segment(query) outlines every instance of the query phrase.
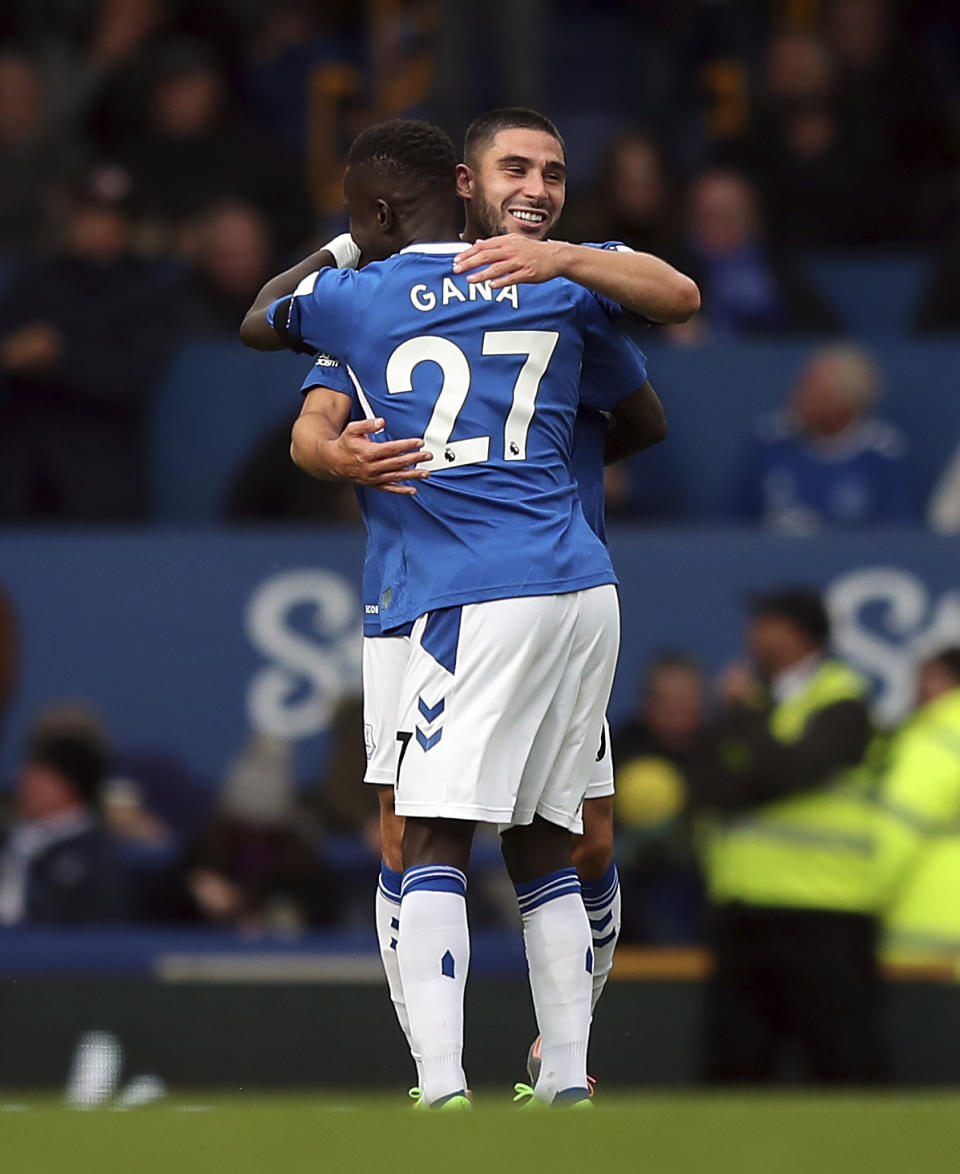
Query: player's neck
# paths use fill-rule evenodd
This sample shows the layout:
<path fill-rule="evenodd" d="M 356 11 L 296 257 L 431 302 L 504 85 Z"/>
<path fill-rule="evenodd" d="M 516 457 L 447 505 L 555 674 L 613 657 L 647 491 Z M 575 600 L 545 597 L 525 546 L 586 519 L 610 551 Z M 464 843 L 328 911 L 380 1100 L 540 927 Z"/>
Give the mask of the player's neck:
<path fill-rule="evenodd" d="M 465 222 L 463 230 L 459 234 L 460 239 L 469 244 L 473 244 L 487 235 L 482 231 L 481 227 L 473 221 L 468 211 L 465 218 Z"/>
<path fill-rule="evenodd" d="M 460 229 L 455 217 L 434 214 L 413 222 L 410 226 L 405 245 L 445 241 L 457 241 L 460 237 Z"/>

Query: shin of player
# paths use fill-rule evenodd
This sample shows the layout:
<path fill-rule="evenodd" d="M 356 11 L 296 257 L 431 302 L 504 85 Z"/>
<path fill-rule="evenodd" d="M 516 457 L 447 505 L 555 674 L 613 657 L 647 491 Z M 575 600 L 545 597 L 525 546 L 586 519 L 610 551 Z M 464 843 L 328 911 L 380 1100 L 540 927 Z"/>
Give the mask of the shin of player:
<path fill-rule="evenodd" d="M 590 924 L 593 954 L 592 1011 L 596 1006 L 613 966 L 614 955 L 621 925 L 621 899 L 619 878 L 614 860 L 612 778 L 611 794 L 591 796 L 589 787 L 583 811 L 584 835 L 577 838 L 574 848 L 574 861 L 580 878 L 583 901 Z M 604 735 L 606 756 L 609 760 L 609 736 L 605 726 Z"/>
<path fill-rule="evenodd" d="M 393 785 L 379 787 L 382 859 L 375 901 L 375 920 L 380 953 L 391 999 L 398 1021 L 406 1039 L 417 1071 L 417 1086 L 422 1088 L 422 1071 L 421 1058 L 413 1043 L 401 976 L 398 952 L 402 887 L 402 853 L 403 819 L 395 815 Z"/>

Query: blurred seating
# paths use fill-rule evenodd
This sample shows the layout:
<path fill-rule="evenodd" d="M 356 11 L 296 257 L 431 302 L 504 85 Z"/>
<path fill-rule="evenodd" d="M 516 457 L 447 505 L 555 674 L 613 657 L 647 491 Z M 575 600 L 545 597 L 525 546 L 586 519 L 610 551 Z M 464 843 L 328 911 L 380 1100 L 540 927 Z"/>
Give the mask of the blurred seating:
<path fill-rule="evenodd" d="M 308 361 L 291 353 L 261 354 L 244 348 L 239 342 L 192 342 L 179 351 L 154 401 L 150 440 L 154 519 L 161 523 L 200 523 L 218 520 L 225 491 L 237 468 L 256 440 L 286 417 L 292 422 L 300 408 L 298 390 Z"/>
<path fill-rule="evenodd" d="M 805 260 L 805 267 L 810 279 L 839 318 L 845 331 L 849 334 L 868 339 L 906 336 L 909 331 L 911 317 L 929 270 L 929 259 L 914 252 L 874 256 L 852 255 L 812 255 Z"/>
<path fill-rule="evenodd" d="M 681 350 L 653 344 L 640 337 L 648 353 L 650 378 L 662 398 L 670 421 L 670 434 L 666 442 L 676 459 L 677 473 L 684 485 L 691 521 L 706 521 L 722 516 L 729 501 L 741 455 L 756 419 L 780 406 L 810 348 L 802 343 L 773 343 Z M 960 437 L 960 403 L 954 393 L 954 372 L 960 357 L 960 344 L 892 342 L 878 343 L 873 350 L 884 376 L 883 416 L 908 438 L 911 456 L 911 473 L 920 502 L 925 500 Z"/>

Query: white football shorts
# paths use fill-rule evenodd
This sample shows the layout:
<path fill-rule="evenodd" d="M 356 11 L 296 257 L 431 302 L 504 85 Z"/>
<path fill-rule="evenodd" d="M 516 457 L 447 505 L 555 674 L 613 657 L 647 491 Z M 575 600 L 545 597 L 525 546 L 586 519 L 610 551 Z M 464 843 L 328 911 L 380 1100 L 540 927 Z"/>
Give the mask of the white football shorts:
<path fill-rule="evenodd" d="M 605 718 L 599 747 L 595 755 L 589 778 L 585 796 L 587 800 L 610 797 L 615 794 L 614 771 L 611 748 L 609 723 Z"/>
<path fill-rule="evenodd" d="M 506 827 L 529 824 L 535 815 L 575 832 L 582 831 L 582 809 L 587 783 L 595 766 L 619 647 L 619 614 L 616 587 L 606 585 L 572 593 L 504 599 L 443 609 L 419 618 L 414 624 L 397 704 L 397 779 L 395 809 L 398 815 L 476 820 Z"/>
<path fill-rule="evenodd" d="M 364 783 L 393 786 L 396 780 L 397 720 L 397 708 L 401 682 L 408 658 L 411 640 L 409 636 L 378 636 L 362 638 L 362 671 L 364 738 L 367 759 Z"/>

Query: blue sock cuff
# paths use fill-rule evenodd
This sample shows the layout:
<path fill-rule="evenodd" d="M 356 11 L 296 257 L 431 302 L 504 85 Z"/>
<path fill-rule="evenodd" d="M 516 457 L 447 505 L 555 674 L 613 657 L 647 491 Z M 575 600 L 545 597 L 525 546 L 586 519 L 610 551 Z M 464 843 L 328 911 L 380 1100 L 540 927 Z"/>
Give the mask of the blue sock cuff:
<path fill-rule="evenodd" d="M 410 892 L 421 891 L 447 892 L 466 897 L 467 879 L 464 873 L 455 867 L 442 865 L 428 865 L 409 868 L 403 873 L 401 885 L 401 896 L 405 898 Z"/>
<path fill-rule="evenodd" d="M 575 868 L 571 867 L 553 872 L 532 881 L 515 884 L 515 889 L 521 914 L 526 914 L 554 899 L 571 894 L 580 896 L 580 882 Z"/>
<path fill-rule="evenodd" d="M 384 897 L 396 903 L 400 903 L 401 895 L 402 874 L 388 867 L 385 862 L 381 862 L 379 884 L 379 888 Z"/>
<path fill-rule="evenodd" d="M 581 882 L 582 893 L 585 907 L 589 910 L 601 909 L 613 899 L 619 886 L 619 879 L 615 863 L 611 863 L 609 868 L 602 878 L 595 880 L 585 880 Z"/>

